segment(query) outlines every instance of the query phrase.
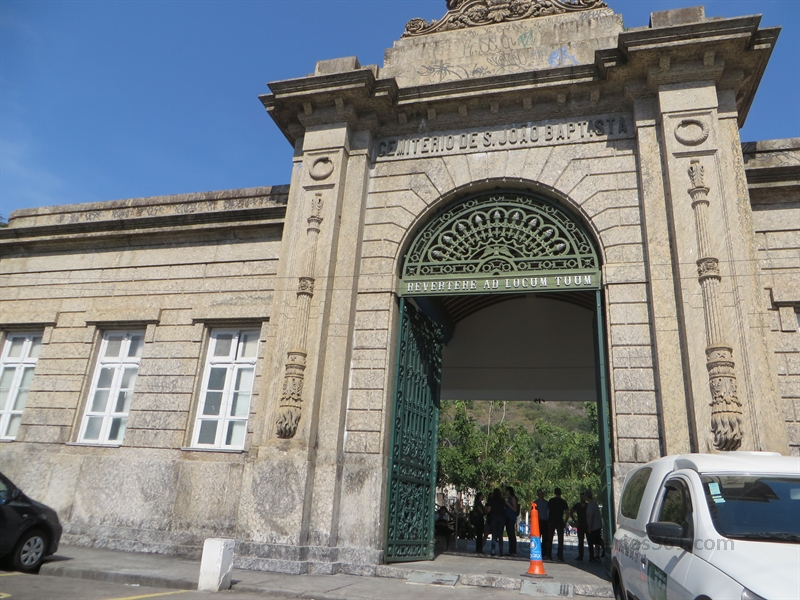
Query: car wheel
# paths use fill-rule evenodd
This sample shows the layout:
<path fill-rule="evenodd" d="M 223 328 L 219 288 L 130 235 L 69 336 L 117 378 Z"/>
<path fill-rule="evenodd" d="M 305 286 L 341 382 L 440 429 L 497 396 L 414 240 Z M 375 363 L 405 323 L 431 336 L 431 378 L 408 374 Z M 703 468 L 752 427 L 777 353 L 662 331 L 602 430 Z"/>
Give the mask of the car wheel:
<path fill-rule="evenodd" d="M 15 570 L 26 572 L 33 572 L 40 566 L 45 556 L 47 545 L 47 535 L 40 530 L 32 530 L 25 533 L 20 539 L 14 551 L 12 558 L 12 563 Z"/>
<path fill-rule="evenodd" d="M 613 579 L 613 586 L 614 596 L 615 600 L 626 600 L 625 593 L 624 589 L 619 578 L 616 572 Z"/>

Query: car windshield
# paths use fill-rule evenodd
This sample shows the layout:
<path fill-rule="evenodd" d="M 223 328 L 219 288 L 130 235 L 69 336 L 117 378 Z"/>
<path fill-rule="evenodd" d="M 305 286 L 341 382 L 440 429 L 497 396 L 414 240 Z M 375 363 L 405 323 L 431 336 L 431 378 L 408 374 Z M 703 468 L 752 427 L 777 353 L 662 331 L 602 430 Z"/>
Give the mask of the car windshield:
<path fill-rule="evenodd" d="M 762 541 L 800 543 L 800 478 L 792 475 L 758 475 L 740 474 L 706 475 L 701 476 L 704 487 L 706 498 L 715 527 L 719 533 L 729 538 Z"/>

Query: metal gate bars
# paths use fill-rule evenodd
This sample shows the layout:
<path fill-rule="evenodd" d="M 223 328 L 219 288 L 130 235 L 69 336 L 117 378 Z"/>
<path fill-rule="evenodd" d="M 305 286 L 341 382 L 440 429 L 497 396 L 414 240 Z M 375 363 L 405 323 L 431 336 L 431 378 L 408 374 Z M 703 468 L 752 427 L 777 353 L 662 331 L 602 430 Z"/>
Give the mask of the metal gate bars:
<path fill-rule="evenodd" d="M 400 298 L 401 326 L 399 340 L 389 468 L 389 484 L 385 554 L 386 562 L 400 562 L 434 558 L 434 538 L 433 533 L 437 456 L 440 385 L 441 377 L 442 330 L 405 299 Z"/>

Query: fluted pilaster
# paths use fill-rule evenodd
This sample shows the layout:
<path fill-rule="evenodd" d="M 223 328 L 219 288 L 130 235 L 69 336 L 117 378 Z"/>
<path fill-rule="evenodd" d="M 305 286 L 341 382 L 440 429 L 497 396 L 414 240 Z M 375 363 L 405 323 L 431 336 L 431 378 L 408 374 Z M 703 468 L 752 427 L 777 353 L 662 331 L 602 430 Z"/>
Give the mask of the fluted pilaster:
<path fill-rule="evenodd" d="M 313 276 L 315 268 L 318 238 L 322 221 L 321 215 L 323 206 L 322 193 L 317 193 L 311 200 L 310 214 L 307 220 L 307 238 L 301 275 L 298 279 L 297 296 L 290 347 L 284 369 L 285 374 L 279 406 L 279 411 L 276 423 L 276 435 L 282 439 L 290 439 L 294 437 L 302 414 L 303 392 L 307 354 L 306 345 L 311 303 L 313 297 L 315 280 Z"/>
<path fill-rule="evenodd" d="M 738 449 L 742 443 L 742 404 L 738 397 L 733 348 L 725 341 L 720 310 L 720 287 L 721 277 L 718 258 L 714 254 L 709 233 L 709 189 L 705 184 L 704 168 L 696 158 L 692 162 L 688 172 L 692 187 L 688 190 L 691 196 L 695 219 L 699 257 L 697 261 L 698 277 L 702 292 L 706 334 L 706 364 L 709 375 L 711 398 L 711 430 L 714 446 L 717 450 L 730 451 Z"/>

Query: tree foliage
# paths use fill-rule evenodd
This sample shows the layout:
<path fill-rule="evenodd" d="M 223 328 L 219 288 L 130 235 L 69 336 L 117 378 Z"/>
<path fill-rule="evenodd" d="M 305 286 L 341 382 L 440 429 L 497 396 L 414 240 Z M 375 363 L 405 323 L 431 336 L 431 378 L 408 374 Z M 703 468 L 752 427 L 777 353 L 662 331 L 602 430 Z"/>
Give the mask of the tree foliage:
<path fill-rule="evenodd" d="M 438 480 L 439 486 L 452 485 L 459 491 L 476 490 L 486 494 L 496 487 L 513 486 L 522 505 L 527 507 L 536 496 L 536 490 L 542 487 L 549 498 L 555 487 L 560 487 L 567 502 L 577 501 L 580 492 L 587 489 L 597 492 L 600 487 L 600 460 L 596 405 L 587 402 L 586 407 L 591 433 L 569 430 L 536 418 L 532 432 L 521 426 L 512 426 L 504 419 L 504 402 L 493 402 L 486 423 L 479 423 L 467 412 L 467 404 L 462 401 L 442 402 L 442 416 L 439 427 Z"/>

